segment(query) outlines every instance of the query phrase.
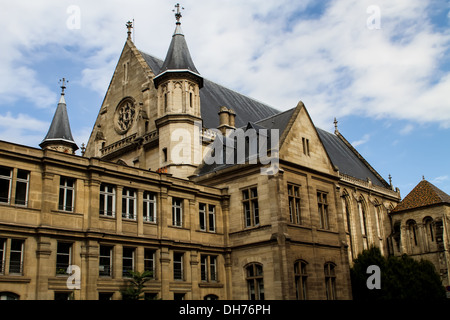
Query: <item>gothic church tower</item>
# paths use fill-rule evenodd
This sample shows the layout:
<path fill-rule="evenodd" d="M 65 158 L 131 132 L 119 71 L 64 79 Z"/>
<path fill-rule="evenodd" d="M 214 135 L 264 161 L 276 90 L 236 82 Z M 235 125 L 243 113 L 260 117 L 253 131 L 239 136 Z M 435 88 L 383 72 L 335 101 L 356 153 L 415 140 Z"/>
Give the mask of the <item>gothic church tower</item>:
<path fill-rule="evenodd" d="M 136 48 L 131 38 L 132 22 L 127 22 L 128 36 L 86 148 L 85 157 L 96 157 L 121 164 L 164 173 L 168 173 L 180 178 L 186 178 L 192 175 L 201 161 L 201 152 L 200 137 L 202 126 L 200 103 L 200 90 L 203 86 L 203 79 L 197 70 L 190 55 L 184 35 L 181 29 L 181 20 L 180 6 L 176 5 L 176 27 L 165 60 L 158 62 Z"/>

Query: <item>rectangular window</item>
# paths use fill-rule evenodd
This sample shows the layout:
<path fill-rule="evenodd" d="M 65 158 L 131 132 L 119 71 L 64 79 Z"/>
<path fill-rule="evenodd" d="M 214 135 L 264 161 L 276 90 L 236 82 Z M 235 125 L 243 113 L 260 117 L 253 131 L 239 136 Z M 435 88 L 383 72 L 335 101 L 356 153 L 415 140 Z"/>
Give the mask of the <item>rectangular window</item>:
<path fill-rule="evenodd" d="M 202 231 L 206 231 L 206 204 L 200 203 L 199 206 L 199 220 L 200 230 Z"/>
<path fill-rule="evenodd" d="M 156 194 L 151 192 L 150 192 L 145 191 L 143 197 L 143 217 L 144 221 L 149 222 L 156 223 Z"/>
<path fill-rule="evenodd" d="M 208 208 L 208 220 L 209 232 L 215 232 L 215 206 L 213 205 L 209 205 Z"/>
<path fill-rule="evenodd" d="M 18 169 L 17 173 L 16 188 L 15 200 L 15 204 L 20 205 L 26 206 L 27 204 L 28 198 L 29 176 L 30 172 L 24 170 Z"/>
<path fill-rule="evenodd" d="M 245 224 L 245 227 L 250 227 L 259 225 L 259 209 L 258 202 L 257 187 L 246 189 L 242 191 L 243 199 L 243 204 Z"/>
<path fill-rule="evenodd" d="M 6 243 L 6 239 L 1 239 L 0 237 L 0 274 L 5 274 L 5 263 Z"/>
<path fill-rule="evenodd" d="M 323 229 L 329 229 L 328 211 L 327 194 L 323 192 L 318 191 L 317 193 L 317 197 L 319 216 L 320 228 Z"/>
<path fill-rule="evenodd" d="M 56 274 L 63 274 L 63 275 L 67 274 L 67 270 L 69 266 L 71 264 L 72 244 L 70 243 L 62 242 L 58 242 L 57 245 L 56 269 Z"/>
<path fill-rule="evenodd" d="M 11 239 L 11 244 L 10 254 L 9 269 L 9 273 L 12 274 L 22 274 L 23 266 L 23 256 L 24 244 L 24 240 Z"/>
<path fill-rule="evenodd" d="M 12 178 L 12 174 L 13 170 L 9 168 L 1 167 L 0 168 L 0 203 L 10 203 L 11 192 Z"/>
<path fill-rule="evenodd" d="M 183 200 L 178 198 L 173 198 L 172 203 L 172 224 L 173 226 L 182 227 L 182 213 L 183 205 L 182 207 Z"/>
<path fill-rule="evenodd" d="M 173 256 L 173 274 L 174 280 L 183 280 L 183 253 L 174 253 Z"/>
<path fill-rule="evenodd" d="M 109 277 L 112 276 L 112 251 L 113 247 L 111 246 L 106 246 L 102 245 L 100 246 L 99 265 L 99 275 L 101 276 L 105 276 Z"/>
<path fill-rule="evenodd" d="M 205 282 L 216 281 L 217 281 L 217 257 L 215 256 L 201 255 L 201 280 Z"/>
<path fill-rule="evenodd" d="M 300 204 L 300 187 L 295 185 L 288 184 L 288 189 L 289 209 L 290 221 L 291 223 L 300 224 L 302 223 L 301 217 Z"/>
<path fill-rule="evenodd" d="M 100 215 L 106 216 L 115 217 L 115 187 L 110 185 L 102 184 L 100 187 L 100 196 L 99 211 Z"/>
<path fill-rule="evenodd" d="M 156 270 L 155 267 L 156 264 L 155 259 L 156 254 L 155 250 L 149 249 L 145 249 L 144 252 L 144 271 L 149 271 L 152 273 L 150 277 L 153 279 L 155 279 Z"/>
<path fill-rule="evenodd" d="M 74 212 L 74 179 L 67 178 L 61 177 L 60 179 L 59 204 L 58 209 L 62 211 Z"/>
<path fill-rule="evenodd" d="M 303 149 L 303 153 L 308 156 L 310 155 L 309 148 L 309 139 L 307 139 L 303 137 L 302 140 Z"/>
<path fill-rule="evenodd" d="M 215 232 L 215 206 L 213 205 L 207 205 L 203 203 L 199 203 L 199 222 L 200 230 L 203 231 Z M 208 208 L 208 212 L 206 211 Z"/>
<path fill-rule="evenodd" d="M 135 248 L 130 248 L 124 247 L 123 249 L 122 264 L 122 273 L 123 277 L 130 277 L 132 276 L 130 272 L 134 271 L 135 261 Z"/>
<path fill-rule="evenodd" d="M 135 220 L 136 218 L 136 192 L 134 189 L 124 188 L 122 192 L 122 217 L 126 219 L 130 219 Z"/>

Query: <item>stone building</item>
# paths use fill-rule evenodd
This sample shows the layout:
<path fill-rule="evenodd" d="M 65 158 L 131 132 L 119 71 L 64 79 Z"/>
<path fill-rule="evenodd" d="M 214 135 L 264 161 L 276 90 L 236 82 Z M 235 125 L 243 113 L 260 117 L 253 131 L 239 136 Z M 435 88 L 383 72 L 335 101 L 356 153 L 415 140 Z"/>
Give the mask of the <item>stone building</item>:
<path fill-rule="evenodd" d="M 392 250 L 388 240 L 392 230 L 389 214 L 400 200 L 400 194 L 350 144 L 336 128 L 334 134 L 315 127 L 303 102 L 283 112 L 206 79 L 196 69 L 181 28 L 181 13 L 176 12 L 177 23 L 165 60 L 160 60 L 137 49 L 131 38 L 131 23 L 125 44 L 88 142 L 80 157 L 72 153 L 78 148 L 72 138 L 63 91 L 50 130 L 39 149 L 0 141 L 0 296 L 4 298 L 37 299 L 121 299 L 120 291 L 128 284 L 129 271 L 152 270 L 153 276 L 144 289 L 147 298 L 175 299 L 351 299 L 349 268 L 356 255 L 370 245 L 377 245 L 386 255 Z"/>
<path fill-rule="evenodd" d="M 449 266 L 450 262 L 449 251 L 449 239 L 450 196 L 426 180 L 423 179 L 398 205 L 391 213 L 393 229 L 392 240 L 393 253 L 396 255 L 406 254 L 419 260 L 423 259 L 431 261 L 434 265 L 436 270 L 440 275 L 444 286 L 450 286 L 449 273 Z"/>

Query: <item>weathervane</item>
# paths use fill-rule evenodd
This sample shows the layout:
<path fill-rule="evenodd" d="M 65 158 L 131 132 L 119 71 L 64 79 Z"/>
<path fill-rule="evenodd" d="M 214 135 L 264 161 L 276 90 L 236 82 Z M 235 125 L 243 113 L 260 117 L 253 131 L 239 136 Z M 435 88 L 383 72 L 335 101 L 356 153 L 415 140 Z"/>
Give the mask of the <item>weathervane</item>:
<path fill-rule="evenodd" d="M 182 16 L 180 9 L 180 5 L 178 2 L 175 6 L 176 10 L 175 16 L 177 21 L 177 24 L 181 24 L 180 20 Z M 181 7 L 182 10 L 184 10 L 184 7 Z M 175 10 L 171 10 L 174 12 L 175 12 Z"/>
<path fill-rule="evenodd" d="M 59 80 L 60 85 L 62 83 L 61 87 L 62 91 L 62 95 L 66 94 L 64 92 L 64 91 L 66 88 L 66 82 L 68 83 L 69 81 L 64 78 L 63 78 Z"/>

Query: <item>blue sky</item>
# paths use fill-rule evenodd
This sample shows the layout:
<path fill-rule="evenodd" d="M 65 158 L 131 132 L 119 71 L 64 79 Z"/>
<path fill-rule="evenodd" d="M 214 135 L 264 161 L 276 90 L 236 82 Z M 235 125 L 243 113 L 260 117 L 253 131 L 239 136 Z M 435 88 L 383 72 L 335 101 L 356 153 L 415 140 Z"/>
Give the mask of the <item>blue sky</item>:
<path fill-rule="evenodd" d="M 299 100 L 304 102 L 316 126 L 329 131 L 334 131 L 333 118 L 338 118 L 339 130 L 386 180 L 391 173 L 394 187 L 399 187 L 403 198 L 424 177 L 450 195 L 450 2 L 439 0 L 378 0 L 292 1 L 283 0 L 251 1 L 227 0 L 223 1 L 189 0 L 183 2 L 183 30 L 196 66 L 204 77 L 262 101 L 280 110 L 286 110 L 296 106 Z M 1 3 L 0 18 L 2 48 L 0 55 L 0 139 L 36 147 L 46 134 L 57 104 L 60 91 L 58 80 L 64 77 L 69 79 L 66 98 L 73 135 L 79 146 L 88 139 L 126 38 L 125 21 L 135 19 L 134 39 L 138 49 L 164 59 L 174 28 L 173 3 L 166 0 L 90 1 L 19 0 Z"/>

